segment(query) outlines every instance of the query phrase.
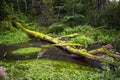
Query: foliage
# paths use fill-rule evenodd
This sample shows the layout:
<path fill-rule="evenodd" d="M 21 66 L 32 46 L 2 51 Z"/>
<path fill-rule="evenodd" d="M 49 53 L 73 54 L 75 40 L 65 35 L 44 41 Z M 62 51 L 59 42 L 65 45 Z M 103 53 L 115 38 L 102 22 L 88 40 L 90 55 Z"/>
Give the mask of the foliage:
<path fill-rule="evenodd" d="M 50 33 L 46 35 L 53 37 L 54 38 L 55 38 L 59 36 L 59 35 L 52 33 Z"/>
<path fill-rule="evenodd" d="M 102 11 L 100 17 L 100 21 L 104 20 L 104 24 L 108 24 L 107 25 L 112 27 L 115 28 L 115 27 L 119 29 L 120 22 L 119 24 L 120 20 L 120 14 L 119 16 L 120 12 L 120 9 L 119 11 L 120 7 L 120 3 L 116 2 L 113 2 L 108 6 L 107 7 L 103 12 Z"/>
<path fill-rule="evenodd" d="M 84 16 L 83 15 L 75 14 L 71 16 L 64 16 L 61 20 L 61 22 L 65 23 L 67 26 L 73 27 L 77 25 L 85 23 L 84 22 Z"/>
<path fill-rule="evenodd" d="M 0 44 L 3 45 L 7 45 L 17 43 L 25 42 L 29 40 L 30 40 L 27 34 L 23 32 L 20 30 L 18 30 L 14 28 L 11 29 L 13 30 L 8 31 L 4 31 L 0 32 L 0 36 L 1 34 L 0 39 Z"/>
<path fill-rule="evenodd" d="M 88 13 L 89 9 L 89 8 L 90 7 L 94 5 L 90 5 L 94 3 L 91 1 L 86 1 L 84 4 L 84 1 L 80 0 L 70 0 L 72 1 L 66 0 L 66 1 L 62 1 L 57 4 L 59 4 L 58 9 L 59 10 L 60 10 L 59 16 L 60 14 L 59 18 L 60 17 L 61 22 L 63 22 L 69 26 L 74 26 L 83 24 L 87 23 L 87 22 L 86 18 L 85 18 Z M 89 6 L 88 8 L 88 4 Z M 86 4 L 87 2 L 87 5 Z"/>
<path fill-rule="evenodd" d="M 62 34 L 70 34 L 75 33 L 86 34 L 86 32 L 88 32 L 89 30 L 89 32 L 93 30 L 93 28 L 91 26 L 83 25 L 84 26 L 80 25 L 73 28 L 69 27 L 67 27 L 65 28 L 63 32 L 59 33 Z"/>
<path fill-rule="evenodd" d="M 115 29 L 109 29 L 111 30 L 103 29 L 99 29 L 101 30 L 97 30 L 93 32 L 93 34 L 97 39 L 98 43 L 105 44 L 113 44 L 117 35 L 119 35 L 119 31 Z"/>
<path fill-rule="evenodd" d="M 0 17 L 0 21 L 1 21 L 8 18 L 8 14 L 9 15 L 12 13 L 13 9 L 13 5 L 12 4 L 10 5 L 11 4 L 7 5 L 9 4 L 4 0 L 0 0 L 0 14 L 1 12 Z"/>
<path fill-rule="evenodd" d="M 40 0 L 42 1 L 37 1 L 35 2 L 39 5 L 34 5 L 37 7 L 35 13 L 37 10 L 37 15 L 33 15 L 36 16 L 39 18 L 37 22 L 40 26 L 50 26 L 51 25 L 58 20 L 57 15 L 54 13 L 57 11 L 54 10 L 55 6 L 54 7 L 55 4 L 53 3 L 57 0 Z"/>
<path fill-rule="evenodd" d="M 36 53 L 42 50 L 41 48 L 35 47 L 30 47 L 26 48 L 21 48 L 16 50 L 12 52 L 12 54 L 19 55 L 33 55 L 31 54 Z"/>
<path fill-rule="evenodd" d="M 119 42 L 119 39 L 118 41 L 119 37 L 118 39 L 119 35 L 119 30 L 113 29 L 107 29 L 101 28 L 103 29 L 99 28 L 101 29 L 97 28 L 92 28 L 94 27 L 83 25 L 85 26 L 78 26 L 73 28 L 69 27 L 67 27 L 62 31 L 64 32 L 59 33 L 59 37 L 61 35 L 65 35 L 69 34 L 78 33 L 82 36 L 84 36 L 83 38 L 84 46 L 85 44 L 84 38 L 85 39 L 86 37 L 87 41 L 86 39 L 88 45 L 90 42 L 90 44 L 94 43 L 98 42 L 96 43 L 103 44 L 111 44 L 115 45 L 115 40 L 118 40 L 117 42 Z M 80 40 L 82 37 L 80 39 L 78 38 L 74 38 L 73 37 L 72 42 L 82 43 L 81 42 Z M 116 46 L 118 46 L 117 44 Z"/>
<path fill-rule="evenodd" d="M 87 48 L 88 44 L 93 44 L 94 43 L 94 39 L 90 38 L 91 37 L 87 37 L 83 35 L 81 36 L 79 36 L 72 39 L 69 41 L 72 43 L 82 44 L 83 45 Z"/>
<path fill-rule="evenodd" d="M 105 44 L 109 43 L 113 43 L 114 42 L 114 38 L 108 35 L 101 35 L 99 36 L 98 37 L 98 42 L 101 43 L 107 43 Z"/>
<path fill-rule="evenodd" d="M 107 80 L 111 80 L 116 79 L 114 80 L 119 80 L 120 78 L 117 74 L 119 74 L 119 71 L 116 71 L 115 73 L 111 71 L 101 71 L 97 69 L 95 69 L 85 66 L 72 63 L 64 61 L 59 61 L 47 59 L 42 59 L 40 60 L 31 60 L 21 61 L 17 61 L 9 62 L 11 61 L 5 62 L 1 61 L 0 64 L 1 65 L 6 68 L 6 71 L 8 75 L 9 79 L 14 80 L 25 80 L 23 79 L 30 80 L 34 80 L 32 79 L 38 80 L 36 79 L 41 80 L 57 80 L 55 79 L 60 80 L 78 80 L 76 79 L 85 80 L 105 80 L 103 79 Z"/>
<path fill-rule="evenodd" d="M 33 20 L 38 24 L 41 26 L 49 26 L 53 24 L 55 22 L 63 22 L 68 26 L 75 26 L 83 24 L 98 25 L 98 26 L 105 25 L 111 26 L 114 27 L 119 28 L 119 21 L 120 15 L 119 17 L 120 11 L 119 12 L 120 7 L 120 3 L 118 2 L 109 2 L 109 3 L 104 5 L 104 3 L 105 2 L 99 1 L 103 3 L 101 3 L 98 8 L 101 8 L 100 10 L 99 13 L 95 13 L 96 11 L 96 0 L 70 0 L 72 1 L 66 0 L 57 0 L 59 1 L 53 0 L 33 0 L 28 0 L 30 1 L 24 0 L 1 0 L 0 3 L 0 11 L 1 15 L 0 20 L 4 20 L 8 19 L 11 20 L 11 16 L 18 14 L 23 14 L 30 18 L 27 20 Z M 102 1 L 107 1 L 105 0 L 104 0 Z M 102 4 L 103 6 L 101 6 Z M 102 8 L 100 7 L 104 7 Z"/>
<path fill-rule="evenodd" d="M 96 42 L 100 44 L 107 44 L 109 43 L 114 45 L 116 50 L 120 52 L 120 48 L 119 43 L 120 43 L 119 36 L 119 31 L 115 29 L 110 29 L 113 28 L 119 28 L 120 23 L 120 3 L 111 3 L 110 5 L 104 6 L 107 8 L 102 10 L 97 14 L 95 14 L 95 1 L 97 0 L 0 0 L 0 45 L 5 45 L 24 42 L 30 40 L 27 34 L 15 28 L 13 28 L 11 22 L 14 21 L 18 21 L 26 25 L 24 25 L 24 26 L 29 29 L 41 32 L 49 35 L 53 37 L 75 33 L 79 33 L 81 35 L 79 36 L 74 38 L 68 41 L 68 42 L 73 43 L 77 43 L 82 44 L 86 47 L 85 48 L 89 45 L 87 44 L 92 44 Z M 6 67 L 8 75 L 10 79 L 11 80 L 39 80 L 37 79 L 44 80 L 79 80 L 77 79 L 84 80 L 89 80 L 119 80 L 120 78 L 119 72 L 120 70 L 118 70 L 114 72 L 111 71 L 106 69 L 106 71 L 101 71 L 83 66 L 67 62 L 56 61 L 52 60 L 47 60 L 43 59 L 41 60 L 17 61 L 9 62 L 0 62 L 0 65 Z M 39 48 L 33 48 L 29 47 L 31 48 L 27 48 L 14 51 L 13 54 L 20 55 L 24 54 L 27 55 L 42 50 Z M 93 27 L 87 25 L 92 25 L 96 25 L 96 20 L 98 26 L 103 25 L 108 25 L 107 29 L 91 28 Z M 39 25 L 44 26 L 49 26 L 49 28 L 45 27 L 39 27 Z M 87 24 L 86 26 L 82 24 Z"/>
<path fill-rule="evenodd" d="M 63 31 L 65 26 L 63 23 L 54 23 L 53 25 L 49 26 L 49 31 L 52 33 L 56 33 L 56 34 Z"/>

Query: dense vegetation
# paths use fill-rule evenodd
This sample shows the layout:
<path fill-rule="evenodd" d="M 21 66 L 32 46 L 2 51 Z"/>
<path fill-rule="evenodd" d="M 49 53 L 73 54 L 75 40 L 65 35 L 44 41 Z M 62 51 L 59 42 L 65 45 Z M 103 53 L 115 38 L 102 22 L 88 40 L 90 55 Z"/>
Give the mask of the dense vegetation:
<path fill-rule="evenodd" d="M 62 36 L 74 33 L 79 33 L 80 35 L 76 37 L 69 39 L 70 38 L 65 38 L 69 44 L 70 43 L 75 43 L 82 44 L 84 48 L 89 50 L 91 46 L 96 45 L 102 46 L 106 44 L 110 44 L 114 46 L 114 51 L 120 51 L 120 1 L 100 0 L 0 0 L 0 45 L 9 45 L 17 43 L 20 43 L 28 41 L 32 39 L 24 32 L 19 29 L 17 29 L 13 26 L 12 22 L 15 21 L 22 23 L 25 27 L 31 30 L 37 31 L 53 37 L 58 38 Z M 0 62 L 0 66 L 6 67 L 6 71 L 10 79 L 11 80 L 38 80 L 36 79 L 43 80 L 79 80 L 77 79 L 86 80 L 119 80 L 120 78 L 119 71 L 119 67 L 117 70 L 113 71 L 109 70 L 108 66 L 104 66 L 103 70 L 94 69 L 89 67 L 84 66 L 71 63 L 52 60 L 46 59 L 40 59 L 42 60 L 37 60 L 15 61 L 5 61 L 1 60 Z M 13 50 L 13 54 L 30 54 L 34 52 L 38 52 L 41 48 L 34 48 L 28 47 L 30 48 L 21 49 L 14 51 Z"/>
<path fill-rule="evenodd" d="M 118 80 L 120 79 L 119 74 L 116 73 L 118 72 L 114 72 L 107 70 L 105 70 L 101 72 L 100 70 L 95 69 L 85 66 L 72 63 L 71 63 L 64 61 L 65 62 L 61 61 L 45 59 L 40 59 L 42 60 L 37 60 L 21 61 L 16 61 L 10 62 L 12 61 L 6 62 L 1 62 L 0 65 L 2 65 L 6 67 L 7 68 L 6 70 L 8 73 L 9 78 L 13 80 L 25 80 L 23 79 L 28 80 L 79 80 L 77 79 L 84 80 L 111 80 L 115 79 L 113 80 Z"/>

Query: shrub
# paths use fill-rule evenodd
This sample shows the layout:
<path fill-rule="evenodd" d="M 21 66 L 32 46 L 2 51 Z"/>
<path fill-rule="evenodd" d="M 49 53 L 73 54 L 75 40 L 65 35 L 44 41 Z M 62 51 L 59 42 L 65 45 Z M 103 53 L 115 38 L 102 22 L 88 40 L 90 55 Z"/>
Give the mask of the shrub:
<path fill-rule="evenodd" d="M 89 45 L 87 44 L 91 44 L 94 43 L 94 39 L 90 38 L 92 37 L 87 37 L 83 35 L 81 36 L 79 36 L 70 40 L 70 42 L 75 43 L 82 44 L 86 47 Z"/>
<path fill-rule="evenodd" d="M 4 31 L 0 32 L 1 37 L 0 35 L 0 44 L 3 45 L 7 45 L 17 43 L 25 42 L 29 40 L 30 40 L 30 39 L 27 34 L 23 32 L 20 30 L 18 30 L 14 28 L 15 29 L 13 29 L 9 31 L 6 31 L 2 32 Z"/>
<path fill-rule="evenodd" d="M 61 34 L 68 34 L 77 33 L 84 34 L 88 31 L 92 31 L 94 29 L 90 26 L 85 25 L 83 26 L 80 25 L 73 28 L 69 27 L 68 28 L 67 26 Z"/>
<path fill-rule="evenodd" d="M 54 33 L 58 33 L 63 31 L 65 27 L 66 26 L 62 23 L 55 23 L 49 27 L 49 32 Z"/>

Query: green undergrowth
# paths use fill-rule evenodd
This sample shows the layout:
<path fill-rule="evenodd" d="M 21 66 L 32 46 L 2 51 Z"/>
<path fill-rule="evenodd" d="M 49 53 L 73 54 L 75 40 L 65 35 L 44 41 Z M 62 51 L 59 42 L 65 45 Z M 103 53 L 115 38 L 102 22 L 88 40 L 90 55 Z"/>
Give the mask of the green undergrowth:
<path fill-rule="evenodd" d="M 90 45 L 92 44 L 96 44 L 94 43 L 101 44 L 110 44 L 114 45 L 115 48 L 119 51 L 120 49 L 118 45 L 116 44 L 119 43 L 120 43 L 120 38 L 119 40 L 120 35 L 120 31 L 116 29 L 105 29 L 103 26 L 103 28 L 101 27 L 95 28 L 91 26 L 87 25 L 82 25 L 74 27 L 66 27 L 66 25 L 62 23 L 57 23 L 52 25 L 47 29 L 46 27 L 46 33 L 45 33 L 43 29 L 43 33 L 47 34 L 48 35 L 55 38 L 58 37 L 66 35 L 75 33 L 79 33 L 80 35 L 70 39 L 69 38 L 67 42 L 70 43 L 76 43 L 81 44 L 85 47 L 83 48 L 87 48 L 90 43 Z M 65 40 L 67 40 L 66 38 Z"/>
<path fill-rule="evenodd" d="M 117 36 L 118 36 L 120 31 L 119 31 L 115 29 L 111 29 L 109 30 L 105 29 L 101 29 L 97 28 L 99 29 L 95 28 L 91 27 L 92 26 L 88 26 L 84 25 L 86 26 L 78 26 L 74 28 L 70 28 L 69 26 L 69 28 L 65 28 L 63 32 L 59 33 L 62 35 L 75 33 L 79 33 L 82 37 L 84 35 L 86 38 L 87 36 L 86 41 L 89 37 L 90 39 L 94 39 L 94 43 L 95 41 L 101 44 L 113 43 L 116 37 Z M 90 42 L 91 44 L 91 41 Z"/>
<path fill-rule="evenodd" d="M 30 40 L 30 39 L 26 33 L 20 30 L 17 30 L 16 29 L 12 30 L 8 31 L 9 30 L 1 31 L 0 34 L 0 45 L 10 45 L 11 44 L 25 42 Z"/>
<path fill-rule="evenodd" d="M 75 43 L 84 45 L 85 48 L 87 48 L 88 44 L 93 44 L 94 43 L 94 39 L 93 39 L 89 37 L 87 37 L 83 35 L 76 37 L 72 39 L 69 41 L 67 42 L 70 43 Z"/>
<path fill-rule="evenodd" d="M 31 54 L 39 52 L 43 49 L 36 47 L 29 47 L 27 48 L 21 48 L 16 50 L 12 52 L 12 54 L 17 55 L 33 55 Z"/>
<path fill-rule="evenodd" d="M 30 39 L 27 34 L 19 29 L 18 29 L 13 26 L 11 21 L 7 20 L 5 21 L 0 22 L 1 23 L 0 26 L 0 45 L 8 45 L 18 43 L 26 42 L 30 40 Z"/>
<path fill-rule="evenodd" d="M 73 43 L 79 43 L 85 46 L 86 47 L 90 44 L 98 43 L 99 44 L 110 44 L 115 45 L 116 43 L 117 41 L 117 43 L 120 42 L 119 38 L 120 36 L 120 31 L 116 29 L 110 29 L 98 28 L 100 27 L 96 28 L 91 27 L 93 26 L 83 25 L 84 26 L 69 27 L 65 27 L 64 30 L 58 33 L 57 34 L 58 34 L 57 37 L 58 37 L 69 34 L 78 33 L 81 35 L 71 39 L 68 39 L 68 42 Z M 51 35 L 53 34 L 51 32 L 50 36 L 54 36 L 56 37 L 56 34 Z"/>
<path fill-rule="evenodd" d="M 0 65 L 4 67 L 5 69 L 6 67 L 6 71 L 8 76 L 10 80 L 79 80 L 77 79 L 82 80 L 119 80 L 120 78 L 117 74 L 115 74 L 111 71 L 101 71 L 97 69 L 95 69 L 81 65 L 79 65 L 77 64 L 64 61 L 60 61 L 47 59 L 41 59 L 39 60 L 34 60 L 18 61 L 10 61 L 6 62 L 4 61 L 0 61 Z"/>

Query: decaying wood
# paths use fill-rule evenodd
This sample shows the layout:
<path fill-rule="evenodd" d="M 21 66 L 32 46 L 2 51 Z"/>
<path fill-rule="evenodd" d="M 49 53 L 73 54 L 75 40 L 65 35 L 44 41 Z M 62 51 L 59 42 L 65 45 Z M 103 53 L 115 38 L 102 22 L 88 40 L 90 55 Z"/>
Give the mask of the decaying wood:
<path fill-rule="evenodd" d="M 71 48 L 72 44 L 67 44 L 69 43 L 64 44 L 64 41 L 60 40 L 56 38 L 53 38 L 49 36 L 38 32 L 32 31 L 23 27 L 23 25 L 18 22 L 15 22 L 13 23 L 15 27 L 19 28 L 31 35 L 37 38 L 39 38 L 50 42 L 54 44 L 53 45 L 59 46 L 60 47 L 70 52 L 71 53 L 72 53 L 83 56 L 87 58 L 93 59 L 94 60 L 105 61 L 109 61 L 110 63 L 114 63 L 114 58 L 110 57 L 112 56 L 116 57 L 116 55 L 113 55 L 113 54 L 109 56 L 105 57 L 107 56 L 96 56 L 95 54 L 100 52 L 104 53 L 108 52 L 108 49 L 105 47 L 104 47 L 97 49 L 89 51 L 88 51 L 84 49 L 77 49 L 72 47 Z M 117 58 L 120 58 L 118 56 L 117 54 Z"/>

